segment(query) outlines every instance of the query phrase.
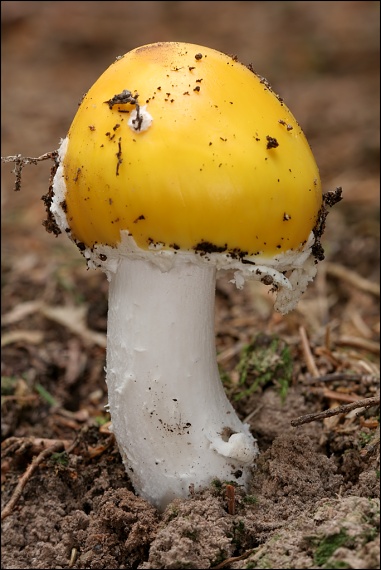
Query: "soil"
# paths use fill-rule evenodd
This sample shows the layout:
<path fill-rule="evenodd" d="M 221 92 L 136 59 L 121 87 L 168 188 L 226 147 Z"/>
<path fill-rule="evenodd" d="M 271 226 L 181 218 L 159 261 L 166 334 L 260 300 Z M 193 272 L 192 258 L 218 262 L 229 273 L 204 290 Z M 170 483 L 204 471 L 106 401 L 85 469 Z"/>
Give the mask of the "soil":
<path fill-rule="evenodd" d="M 248 493 L 221 481 L 185 500 L 174 500 L 162 514 L 134 493 L 108 425 L 106 385 L 104 379 L 107 302 L 107 280 L 102 272 L 87 271 L 82 257 L 67 238 L 49 236 L 42 225 L 45 214 L 41 196 L 47 193 L 50 161 L 28 166 L 22 172 L 21 191 L 14 192 L 13 164 L 3 164 L 2 216 L 2 485 L 2 569 L 46 568 L 174 568 L 379 568 L 379 408 L 375 405 L 357 407 L 293 427 L 292 419 L 378 396 L 379 362 L 379 2 L 7 2 L 2 3 L 2 155 L 39 156 L 57 148 L 61 137 L 65 136 L 82 95 L 117 56 L 147 42 L 181 40 L 208 46 L 236 56 L 268 79 L 294 113 L 307 136 L 320 168 L 325 192 L 343 186 L 343 200 L 331 209 L 322 241 L 327 259 L 319 263 L 318 275 L 292 313 L 283 317 L 273 311 L 273 298 L 266 285 L 255 283 L 238 292 L 225 275 L 219 280 L 216 293 L 216 345 L 224 386 L 241 419 L 246 419 L 259 443 L 260 453 Z M 15 497 L 20 478 L 26 484 Z"/>

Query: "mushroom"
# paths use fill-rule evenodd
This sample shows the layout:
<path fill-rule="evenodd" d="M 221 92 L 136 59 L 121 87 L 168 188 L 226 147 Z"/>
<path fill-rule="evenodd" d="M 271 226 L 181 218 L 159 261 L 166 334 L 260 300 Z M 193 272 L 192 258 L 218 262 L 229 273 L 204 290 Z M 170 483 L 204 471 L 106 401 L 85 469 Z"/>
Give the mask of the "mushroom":
<path fill-rule="evenodd" d="M 202 46 L 172 41 L 141 46 L 120 57 L 101 75 L 82 100 L 66 138 L 61 141 L 49 204 L 54 223 L 75 242 L 91 268 L 102 268 L 109 280 L 106 378 L 112 427 L 127 472 L 137 493 L 162 510 L 174 497 L 188 497 L 190 492 L 208 486 L 213 479 L 233 481 L 247 490 L 259 448 L 247 425 L 240 420 L 224 392 L 217 365 L 214 331 L 214 306 L 216 275 L 229 270 L 236 286 L 241 289 L 246 279 L 256 279 L 270 285 L 277 296 L 274 308 L 283 313 L 292 310 L 316 273 L 316 228 L 323 203 L 319 171 L 306 138 L 291 112 L 263 78 L 230 56 Z"/>

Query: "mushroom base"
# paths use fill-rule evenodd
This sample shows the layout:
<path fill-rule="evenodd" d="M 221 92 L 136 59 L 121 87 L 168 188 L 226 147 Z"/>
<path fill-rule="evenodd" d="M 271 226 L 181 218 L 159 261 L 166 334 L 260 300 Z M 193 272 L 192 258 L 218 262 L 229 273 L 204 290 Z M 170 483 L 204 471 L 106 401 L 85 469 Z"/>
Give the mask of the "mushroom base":
<path fill-rule="evenodd" d="M 212 266 L 200 266 L 180 259 L 169 271 L 162 271 L 156 264 L 146 261 L 123 258 L 110 281 L 107 348 L 107 380 L 110 411 L 113 429 L 126 469 L 137 493 L 162 510 L 175 497 L 188 497 L 191 489 L 198 490 L 209 485 L 213 479 L 233 481 L 240 485 L 247 486 L 258 449 L 248 425 L 241 422 L 227 398 L 220 380 L 216 358 L 214 327 L 214 308 L 216 269 Z"/>

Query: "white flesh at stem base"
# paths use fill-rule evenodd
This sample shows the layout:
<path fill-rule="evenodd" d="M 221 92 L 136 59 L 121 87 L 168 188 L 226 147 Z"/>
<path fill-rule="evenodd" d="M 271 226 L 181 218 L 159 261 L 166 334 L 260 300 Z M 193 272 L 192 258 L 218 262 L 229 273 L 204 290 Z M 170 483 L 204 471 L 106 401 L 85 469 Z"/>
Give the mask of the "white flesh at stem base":
<path fill-rule="evenodd" d="M 213 266 L 202 266 L 180 260 L 169 270 L 164 272 L 156 265 L 148 261 L 123 258 L 110 281 L 107 344 L 107 378 L 109 405 L 113 429 L 127 472 L 137 493 L 161 510 L 175 497 L 187 497 L 191 488 L 198 490 L 209 485 L 213 479 L 233 481 L 246 488 L 257 451 L 257 445 L 246 424 L 241 422 L 227 398 L 220 379 L 216 358 L 214 319 L 214 310 L 216 271 Z"/>

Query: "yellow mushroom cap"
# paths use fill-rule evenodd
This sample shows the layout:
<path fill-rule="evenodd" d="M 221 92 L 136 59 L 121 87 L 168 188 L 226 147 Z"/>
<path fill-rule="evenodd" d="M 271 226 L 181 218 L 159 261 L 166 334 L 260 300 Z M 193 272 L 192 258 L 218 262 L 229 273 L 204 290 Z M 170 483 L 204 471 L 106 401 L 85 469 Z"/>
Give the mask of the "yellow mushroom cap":
<path fill-rule="evenodd" d="M 150 44 L 133 50 L 116 60 L 99 78 L 84 97 L 68 133 L 66 151 L 62 158 L 62 173 L 66 188 L 64 209 L 72 238 L 90 248 L 97 244 L 115 247 L 120 243 L 122 230 L 128 231 L 140 249 L 147 250 L 154 244 L 161 244 L 164 249 L 232 252 L 239 257 L 257 255 L 271 256 L 300 248 L 307 240 L 316 223 L 322 203 L 321 183 L 317 166 L 306 138 L 290 111 L 264 80 L 233 58 L 208 48 L 187 43 L 169 42 Z M 132 95 L 128 100 L 121 95 L 127 91 Z"/>

